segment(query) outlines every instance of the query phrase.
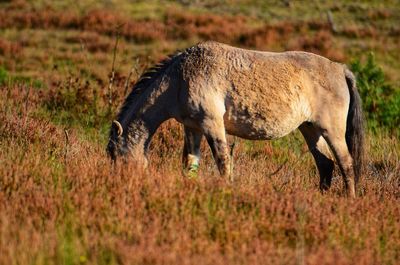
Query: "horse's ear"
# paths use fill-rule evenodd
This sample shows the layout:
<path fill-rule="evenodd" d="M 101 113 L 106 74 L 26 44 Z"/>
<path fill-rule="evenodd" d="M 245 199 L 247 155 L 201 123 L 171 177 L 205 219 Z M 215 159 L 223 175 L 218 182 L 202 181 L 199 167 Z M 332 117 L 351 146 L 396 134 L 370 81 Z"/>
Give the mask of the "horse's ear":
<path fill-rule="evenodd" d="M 114 120 L 113 123 L 113 125 L 115 125 L 117 129 L 117 133 L 119 137 L 120 136 L 123 134 L 123 128 L 121 124 L 116 120 Z"/>

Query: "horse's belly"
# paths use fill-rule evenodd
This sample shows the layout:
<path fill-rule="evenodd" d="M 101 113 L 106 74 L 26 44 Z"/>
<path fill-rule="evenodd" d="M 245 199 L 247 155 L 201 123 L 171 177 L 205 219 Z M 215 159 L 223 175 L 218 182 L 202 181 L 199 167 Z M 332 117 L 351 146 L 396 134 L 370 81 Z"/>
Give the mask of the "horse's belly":
<path fill-rule="evenodd" d="M 235 135 L 245 139 L 258 140 L 267 140 L 280 138 L 288 134 L 299 127 L 303 122 L 307 120 L 307 116 L 301 108 L 293 107 L 281 107 L 279 108 L 272 109 L 268 111 L 255 109 L 250 109 L 248 108 L 242 109 L 231 107 L 227 107 L 227 110 L 224 116 L 225 127 L 228 134 Z"/>

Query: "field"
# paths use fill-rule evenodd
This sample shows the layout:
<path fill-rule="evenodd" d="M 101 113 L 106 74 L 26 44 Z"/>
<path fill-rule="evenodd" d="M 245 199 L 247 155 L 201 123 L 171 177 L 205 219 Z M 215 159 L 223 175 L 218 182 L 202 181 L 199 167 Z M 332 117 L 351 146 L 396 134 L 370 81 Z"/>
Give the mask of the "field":
<path fill-rule="evenodd" d="M 400 254 L 400 5 L 396 0 L 373 1 L 273 1 L 247 0 L 145 1 L 111 0 L 97 1 L 1 0 L 0 9 L 0 264 L 399 264 Z M 358 186 L 357 199 L 348 199 L 343 193 L 343 182 L 337 168 L 331 190 L 323 194 L 318 190 L 319 178 L 312 157 L 299 132 L 271 142 L 238 140 L 234 152 L 234 182 L 220 178 L 208 147 L 203 141 L 199 177 L 185 178 L 181 173 L 181 156 L 183 144 L 183 130 L 176 121 L 169 121 L 160 127 L 152 142 L 149 155 L 150 165 L 146 171 L 131 162 L 112 168 L 105 152 L 110 125 L 130 88 L 148 67 L 172 53 L 208 39 L 219 41 L 242 47 L 269 51 L 302 50 L 313 52 L 352 66 L 359 80 L 366 116 L 366 152 L 362 178 Z"/>

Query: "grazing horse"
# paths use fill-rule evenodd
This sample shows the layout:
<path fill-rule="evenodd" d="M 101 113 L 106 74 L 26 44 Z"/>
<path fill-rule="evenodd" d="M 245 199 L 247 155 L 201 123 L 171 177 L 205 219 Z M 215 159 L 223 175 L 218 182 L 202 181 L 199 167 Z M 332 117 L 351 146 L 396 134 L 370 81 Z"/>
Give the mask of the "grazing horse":
<path fill-rule="evenodd" d="M 221 175 L 230 177 L 231 169 L 226 134 L 253 140 L 265 140 L 281 138 L 299 127 L 315 160 L 320 176 L 320 189 L 325 190 L 330 187 L 334 166 L 334 157 L 338 163 L 343 177 L 345 190 L 349 196 L 355 197 L 355 185 L 361 172 L 363 145 L 363 124 L 361 102 L 355 83 L 355 78 L 346 66 L 314 54 L 295 51 L 278 53 L 247 50 L 210 41 L 196 45 L 169 57 L 142 75 L 127 98 L 116 119 L 112 124 L 107 150 L 113 161 L 118 156 L 129 154 L 134 159 L 147 163 L 145 154 L 153 135 L 160 124 L 172 117 L 184 125 L 185 137 L 183 161 L 188 169 L 197 168 L 200 156 L 199 147 L 203 135 L 205 136 Z"/>

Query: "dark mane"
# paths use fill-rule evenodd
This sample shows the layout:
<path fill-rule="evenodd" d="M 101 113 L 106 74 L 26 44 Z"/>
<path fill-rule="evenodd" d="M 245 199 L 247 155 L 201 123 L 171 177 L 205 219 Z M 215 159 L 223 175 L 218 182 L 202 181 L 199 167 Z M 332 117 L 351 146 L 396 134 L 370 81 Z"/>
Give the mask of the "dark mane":
<path fill-rule="evenodd" d="M 130 105 L 134 102 L 138 95 L 139 95 L 156 79 L 162 74 L 166 71 L 166 70 L 175 60 L 178 57 L 183 53 L 179 51 L 169 56 L 145 71 L 133 87 L 130 93 L 126 99 L 117 116 L 117 120 L 121 120 L 129 110 Z"/>

